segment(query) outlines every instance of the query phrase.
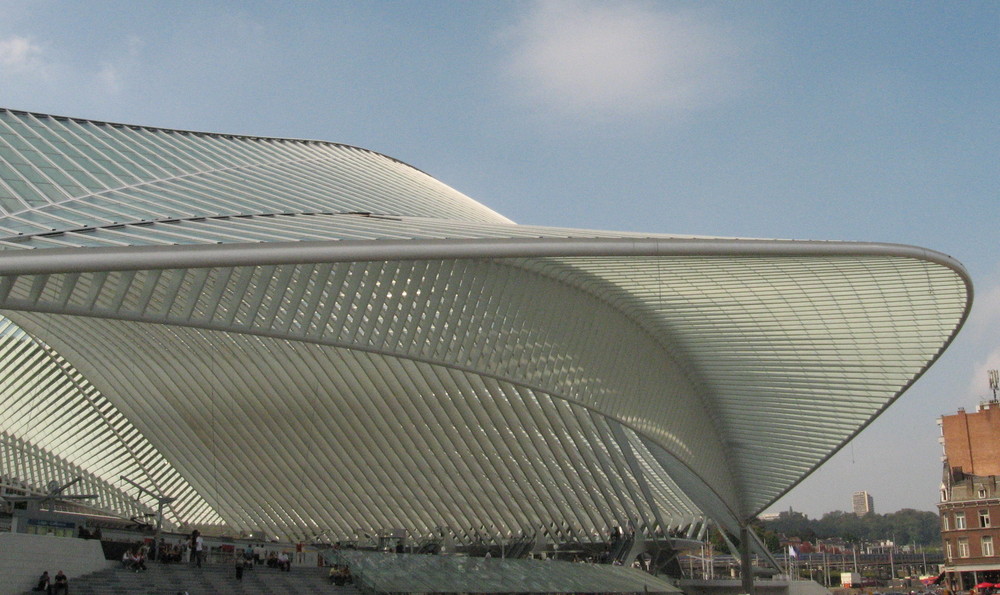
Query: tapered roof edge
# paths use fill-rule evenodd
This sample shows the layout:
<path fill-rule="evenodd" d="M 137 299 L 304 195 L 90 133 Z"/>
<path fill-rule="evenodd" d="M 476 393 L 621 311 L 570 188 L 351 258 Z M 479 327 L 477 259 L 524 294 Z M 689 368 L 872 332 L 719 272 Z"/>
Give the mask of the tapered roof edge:
<path fill-rule="evenodd" d="M 120 128 L 128 128 L 170 133 L 186 134 L 198 136 L 223 138 L 300 143 L 329 145 L 362 151 L 385 158 L 430 177 L 428 173 L 402 160 L 368 148 L 350 144 L 324 140 L 249 134 L 212 132 L 147 125 L 108 121 L 90 118 L 60 115 L 5 107 L 0 107 L 0 111 L 21 115 L 27 115 L 39 118 L 51 118 L 59 120 L 65 120 L 101 126 L 110 126 Z"/>

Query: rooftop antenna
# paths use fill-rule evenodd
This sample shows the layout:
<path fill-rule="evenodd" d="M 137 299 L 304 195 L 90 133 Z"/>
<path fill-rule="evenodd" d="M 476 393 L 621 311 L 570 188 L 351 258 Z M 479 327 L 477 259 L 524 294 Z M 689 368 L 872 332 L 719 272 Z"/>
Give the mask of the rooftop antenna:
<path fill-rule="evenodd" d="M 997 394 L 1000 389 L 1000 375 L 998 375 L 998 370 L 992 369 L 988 370 L 989 380 L 989 384 L 991 389 L 993 393 L 993 401 L 997 401 Z"/>

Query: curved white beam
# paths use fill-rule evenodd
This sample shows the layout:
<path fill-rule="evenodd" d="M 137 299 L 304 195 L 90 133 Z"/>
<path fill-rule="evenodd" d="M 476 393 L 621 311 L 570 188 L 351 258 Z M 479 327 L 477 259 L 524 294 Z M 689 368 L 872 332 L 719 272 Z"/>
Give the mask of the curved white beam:
<path fill-rule="evenodd" d="M 249 266 L 335 262 L 485 258 L 527 258 L 605 256 L 718 256 L 727 257 L 762 256 L 884 256 L 924 260 L 950 268 L 964 278 L 970 292 L 972 287 L 964 267 L 949 255 L 923 248 L 898 244 L 789 240 L 666 238 L 546 238 L 407 240 L 295 242 L 273 242 L 253 244 L 183 245 L 169 246 L 134 246 L 119 248 L 79 248 L 0 252 L 0 275 L 48 274 L 69 272 Z"/>

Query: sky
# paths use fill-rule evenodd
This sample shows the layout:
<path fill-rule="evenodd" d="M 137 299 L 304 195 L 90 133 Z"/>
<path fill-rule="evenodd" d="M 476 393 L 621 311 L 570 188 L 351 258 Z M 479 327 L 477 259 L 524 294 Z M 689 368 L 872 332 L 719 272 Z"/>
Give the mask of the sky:
<path fill-rule="evenodd" d="M 879 419 L 769 509 L 802 511 L 814 519 L 831 510 L 850 510 L 853 491 L 869 491 L 878 514 L 909 508 L 935 511 L 942 470 L 937 418 L 989 398 L 987 370 L 1000 367 L 1000 2 L 444 2 L 376 2 L 36 1 L 0 0 L 0 106 L 44 113 L 181 129 L 334 141 L 368 148 L 407 162 L 519 223 L 577 228 L 737 237 L 865 241 L 918 245 L 950 255 L 963 263 L 975 282 L 975 306 L 963 330 L 941 359 Z"/>

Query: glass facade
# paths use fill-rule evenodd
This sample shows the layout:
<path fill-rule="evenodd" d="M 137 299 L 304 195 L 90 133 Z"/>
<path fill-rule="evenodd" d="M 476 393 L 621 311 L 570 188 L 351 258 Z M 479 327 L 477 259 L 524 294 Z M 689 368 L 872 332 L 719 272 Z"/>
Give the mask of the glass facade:
<path fill-rule="evenodd" d="M 116 479 L 125 474 L 152 492 L 179 498 L 167 509 L 168 524 L 305 539 L 343 539 L 396 527 L 418 537 L 444 531 L 465 542 L 533 533 L 552 540 L 601 540 L 614 526 L 696 536 L 709 518 L 731 531 L 776 500 L 902 394 L 947 346 L 968 314 L 972 284 L 958 262 L 922 248 L 855 243 L 734 239 L 593 231 L 518 225 L 420 171 L 376 152 L 333 143 L 187 132 L 0 110 L 0 309 L 7 330 L 0 343 L 2 422 L 4 476 L 36 487 L 58 477 L 84 476 L 107 511 L 154 506 Z"/>

